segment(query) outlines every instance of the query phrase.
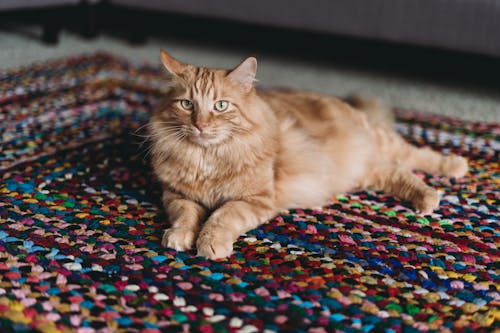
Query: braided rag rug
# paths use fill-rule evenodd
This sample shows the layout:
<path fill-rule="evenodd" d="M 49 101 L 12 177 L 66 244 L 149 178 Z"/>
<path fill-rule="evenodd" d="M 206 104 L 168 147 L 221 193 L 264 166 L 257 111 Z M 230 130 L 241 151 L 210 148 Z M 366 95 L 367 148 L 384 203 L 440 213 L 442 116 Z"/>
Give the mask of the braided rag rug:
<path fill-rule="evenodd" d="M 381 193 L 357 192 L 332 198 L 330 204 L 318 210 L 296 209 L 284 212 L 259 228 L 239 238 L 232 256 L 228 260 L 210 261 L 195 255 L 195 251 L 179 252 L 161 247 L 160 238 L 167 222 L 160 204 L 160 192 L 137 134 L 163 92 L 164 80 L 161 71 L 150 66 L 133 66 L 110 55 L 98 53 L 30 66 L 0 73 L 0 332 L 9 332 L 194 332 L 405 332 L 428 331 L 451 332 L 489 332 L 500 328 L 499 292 L 500 124 L 469 122 L 406 110 L 397 110 L 397 129 L 412 143 L 467 156 L 472 169 L 464 179 L 456 180 L 420 173 L 425 181 L 444 192 L 439 210 L 428 216 L 417 215 L 405 202 Z"/>

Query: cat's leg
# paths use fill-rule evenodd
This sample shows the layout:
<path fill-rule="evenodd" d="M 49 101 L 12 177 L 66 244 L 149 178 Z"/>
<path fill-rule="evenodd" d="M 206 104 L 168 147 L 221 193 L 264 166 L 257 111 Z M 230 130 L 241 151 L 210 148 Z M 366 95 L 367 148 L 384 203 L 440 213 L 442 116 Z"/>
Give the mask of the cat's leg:
<path fill-rule="evenodd" d="M 168 247 L 181 251 L 187 250 L 193 247 L 196 238 L 199 232 L 201 224 L 206 215 L 205 209 L 197 203 L 183 198 L 166 190 L 163 194 L 162 200 L 170 221 L 171 227 L 165 230 L 162 240 L 162 245 Z"/>
<path fill-rule="evenodd" d="M 255 228 L 269 219 L 276 213 L 272 208 L 271 200 L 263 197 L 255 198 L 245 199 L 247 200 L 231 201 L 226 203 L 216 210 L 208 219 L 202 228 L 197 241 L 198 255 L 211 259 L 225 258 L 231 255 L 233 248 L 233 244 L 240 235 Z"/>
<path fill-rule="evenodd" d="M 420 148 L 413 145 L 404 140 L 401 136 L 395 132 L 379 131 L 378 135 L 379 143 L 383 150 L 385 149 L 384 155 L 391 156 L 394 161 L 409 168 L 423 171 L 428 173 L 441 174 L 450 177 L 462 177 L 468 172 L 468 164 L 466 159 L 457 155 L 444 155 L 427 147 Z"/>
<path fill-rule="evenodd" d="M 427 147 L 419 148 L 408 144 L 407 153 L 406 157 L 403 159 L 403 163 L 411 168 L 434 174 L 441 174 L 450 177 L 456 177 L 456 178 L 464 176 L 468 170 L 468 164 L 466 159 L 457 155 L 444 155 Z"/>
<path fill-rule="evenodd" d="M 377 190 L 381 190 L 389 194 L 397 196 L 406 201 L 410 201 L 417 210 L 424 214 L 429 214 L 438 207 L 440 198 L 438 192 L 433 188 L 427 185 L 408 168 L 396 164 L 389 163 L 383 164 L 375 165 L 366 176 L 361 185 L 364 188 L 373 188 Z"/>

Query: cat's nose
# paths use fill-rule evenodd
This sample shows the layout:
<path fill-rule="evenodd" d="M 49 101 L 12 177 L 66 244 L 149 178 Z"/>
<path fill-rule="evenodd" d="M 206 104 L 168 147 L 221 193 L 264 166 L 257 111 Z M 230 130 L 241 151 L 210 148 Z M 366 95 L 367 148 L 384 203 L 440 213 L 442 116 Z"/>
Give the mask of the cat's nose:
<path fill-rule="evenodd" d="M 208 123 L 202 122 L 197 122 L 196 121 L 195 126 L 200 132 L 203 132 L 205 128 L 206 130 L 207 124 Z"/>

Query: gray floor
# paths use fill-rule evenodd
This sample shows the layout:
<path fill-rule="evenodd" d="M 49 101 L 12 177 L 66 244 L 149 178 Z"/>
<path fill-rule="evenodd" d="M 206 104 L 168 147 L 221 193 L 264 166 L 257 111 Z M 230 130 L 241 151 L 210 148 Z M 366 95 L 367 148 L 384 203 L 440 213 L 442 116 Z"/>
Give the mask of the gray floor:
<path fill-rule="evenodd" d="M 438 83 L 428 79 L 409 77 L 399 74 L 386 74 L 366 69 L 355 69 L 335 64 L 316 64 L 291 57 L 283 57 L 265 53 L 259 55 L 258 79 L 261 84 L 287 86 L 312 90 L 338 95 L 355 92 L 378 96 L 394 106 L 417 109 L 423 111 L 455 116 L 463 119 L 481 121 L 500 122 L 500 91 L 478 86 L 471 87 L 467 82 L 454 82 L 450 84 Z M 195 64 L 213 67 L 232 67 L 248 55 L 239 50 L 206 45 L 196 45 L 189 41 L 184 42 L 167 38 L 151 38 L 143 45 L 133 46 L 116 37 L 101 35 L 97 39 L 87 40 L 77 35 L 63 31 L 59 43 L 55 46 L 47 46 L 29 34 L 0 30 L 0 70 L 26 65 L 35 62 L 67 56 L 103 50 L 128 59 L 133 62 L 158 64 L 159 49 L 163 48 L 179 59 Z"/>

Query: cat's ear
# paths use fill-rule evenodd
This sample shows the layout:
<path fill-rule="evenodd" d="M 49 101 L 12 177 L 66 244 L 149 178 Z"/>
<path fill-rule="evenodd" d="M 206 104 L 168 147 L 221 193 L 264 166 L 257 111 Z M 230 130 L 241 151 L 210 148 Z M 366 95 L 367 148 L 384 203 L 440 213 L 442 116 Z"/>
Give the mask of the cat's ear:
<path fill-rule="evenodd" d="M 240 84 L 246 92 L 250 91 L 253 86 L 255 79 L 257 68 L 257 61 L 255 57 L 250 57 L 246 59 L 228 74 L 227 77 L 236 82 Z"/>
<path fill-rule="evenodd" d="M 161 49 L 160 52 L 160 57 L 161 61 L 164 66 L 168 71 L 170 73 L 176 76 L 183 72 L 183 69 L 184 71 L 186 65 L 179 61 L 174 58 L 166 52 L 165 51 Z"/>

